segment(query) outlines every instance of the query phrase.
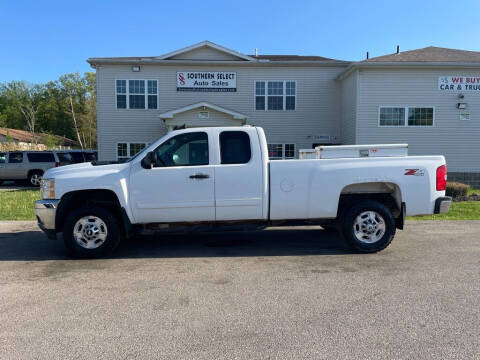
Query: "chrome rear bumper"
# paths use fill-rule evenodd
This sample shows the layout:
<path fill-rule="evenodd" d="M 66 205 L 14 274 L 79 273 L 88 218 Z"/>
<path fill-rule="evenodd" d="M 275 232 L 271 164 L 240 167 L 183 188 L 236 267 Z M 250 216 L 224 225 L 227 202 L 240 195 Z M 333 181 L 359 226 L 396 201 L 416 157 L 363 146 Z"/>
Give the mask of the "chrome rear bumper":
<path fill-rule="evenodd" d="M 38 225 L 42 231 L 44 231 L 47 236 L 52 239 L 56 239 L 55 223 L 56 211 L 60 200 L 39 200 L 35 202 L 35 213 L 37 220 Z"/>
<path fill-rule="evenodd" d="M 434 213 L 435 214 L 447 213 L 449 210 L 451 205 L 452 199 L 452 197 L 439 197 L 441 198 L 437 198 L 435 202 Z"/>

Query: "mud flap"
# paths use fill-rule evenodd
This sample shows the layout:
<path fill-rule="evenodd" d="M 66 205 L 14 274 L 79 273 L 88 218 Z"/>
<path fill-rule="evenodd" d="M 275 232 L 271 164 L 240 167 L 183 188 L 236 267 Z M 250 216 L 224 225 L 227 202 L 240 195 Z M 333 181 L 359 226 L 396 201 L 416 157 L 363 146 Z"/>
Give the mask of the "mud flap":
<path fill-rule="evenodd" d="M 400 213 L 396 218 L 395 220 L 396 228 L 402 230 L 404 229 L 404 226 L 406 214 L 406 206 L 405 202 L 402 202 L 401 205 L 401 209 Z"/>

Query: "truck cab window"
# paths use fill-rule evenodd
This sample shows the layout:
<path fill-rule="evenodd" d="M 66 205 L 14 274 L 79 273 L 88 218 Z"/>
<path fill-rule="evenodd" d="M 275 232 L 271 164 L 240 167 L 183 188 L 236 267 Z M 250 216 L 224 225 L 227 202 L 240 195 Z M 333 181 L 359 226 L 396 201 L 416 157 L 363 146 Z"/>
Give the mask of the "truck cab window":
<path fill-rule="evenodd" d="M 194 132 L 192 133 L 186 133 L 175 136 L 162 143 L 155 151 L 157 156 L 157 161 L 154 167 L 194 166 L 203 165 L 209 165 L 209 158 L 208 137 L 206 132 Z"/>
<path fill-rule="evenodd" d="M 251 158 L 251 148 L 249 135 L 243 131 L 225 131 L 220 134 L 220 144 L 221 160 L 221 164 L 241 164 L 248 163 Z"/>
<path fill-rule="evenodd" d="M 0 153 L 0 163 L 5 163 L 6 161 L 6 153 Z"/>

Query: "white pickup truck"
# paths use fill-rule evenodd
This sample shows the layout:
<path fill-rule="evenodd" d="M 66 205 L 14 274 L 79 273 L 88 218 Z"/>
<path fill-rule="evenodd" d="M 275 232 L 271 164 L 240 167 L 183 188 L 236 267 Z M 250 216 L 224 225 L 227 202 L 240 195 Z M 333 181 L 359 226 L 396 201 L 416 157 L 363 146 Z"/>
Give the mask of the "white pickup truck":
<path fill-rule="evenodd" d="M 303 160 L 269 160 L 266 138 L 261 127 L 235 127 L 191 128 L 169 132 L 125 163 L 85 163 L 50 169 L 44 175 L 41 186 L 42 200 L 36 201 L 35 210 L 39 226 L 51 239 L 61 232 L 68 252 L 75 257 L 100 257 L 112 252 L 121 240 L 143 230 L 174 231 L 189 229 L 256 229 L 274 225 L 315 224 L 339 228 L 344 237 L 355 249 L 365 252 L 374 252 L 384 249 L 392 240 L 397 228 L 403 229 L 405 216 L 448 212 L 452 199 L 445 196 L 447 171 L 444 156 L 414 156 L 343 158 Z"/>

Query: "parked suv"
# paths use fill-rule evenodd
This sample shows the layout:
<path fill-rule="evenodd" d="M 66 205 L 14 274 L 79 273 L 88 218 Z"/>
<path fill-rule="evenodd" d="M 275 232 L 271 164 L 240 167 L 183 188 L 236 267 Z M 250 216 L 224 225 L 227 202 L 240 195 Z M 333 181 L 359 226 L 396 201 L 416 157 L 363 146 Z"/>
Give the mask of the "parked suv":
<path fill-rule="evenodd" d="M 0 153 L 0 184 L 7 180 L 11 180 L 17 182 L 25 183 L 31 186 L 39 187 L 42 174 L 50 168 L 58 166 L 97 160 L 96 151 L 84 150 L 62 150 L 60 151 L 20 151 L 4 152 Z"/>

